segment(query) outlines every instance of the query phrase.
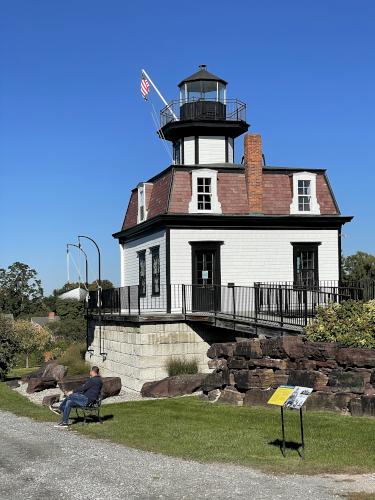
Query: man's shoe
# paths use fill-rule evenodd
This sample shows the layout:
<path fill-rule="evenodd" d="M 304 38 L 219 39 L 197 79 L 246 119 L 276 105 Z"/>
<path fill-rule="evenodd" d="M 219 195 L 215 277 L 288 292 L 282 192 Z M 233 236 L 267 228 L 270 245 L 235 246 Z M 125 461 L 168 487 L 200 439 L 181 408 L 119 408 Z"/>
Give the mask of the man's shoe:
<path fill-rule="evenodd" d="M 53 426 L 56 428 L 68 428 L 69 426 L 69 424 L 67 423 L 61 422 L 56 425 Z"/>
<path fill-rule="evenodd" d="M 52 412 L 58 415 L 61 415 L 61 411 L 57 408 L 56 408 L 51 405 L 50 404 L 49 408 Z"/>

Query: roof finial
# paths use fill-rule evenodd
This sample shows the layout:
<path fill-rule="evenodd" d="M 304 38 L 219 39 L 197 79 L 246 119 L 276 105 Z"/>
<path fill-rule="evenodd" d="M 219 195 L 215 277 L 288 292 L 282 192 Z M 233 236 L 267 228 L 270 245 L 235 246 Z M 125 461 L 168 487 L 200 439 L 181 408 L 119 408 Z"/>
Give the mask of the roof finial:
<path fill-rule="evenodd" d="M 200 66 L 199 64 L 199 69 L 205 71 L 207 67 L 205 64 L 201 64 Z"/>

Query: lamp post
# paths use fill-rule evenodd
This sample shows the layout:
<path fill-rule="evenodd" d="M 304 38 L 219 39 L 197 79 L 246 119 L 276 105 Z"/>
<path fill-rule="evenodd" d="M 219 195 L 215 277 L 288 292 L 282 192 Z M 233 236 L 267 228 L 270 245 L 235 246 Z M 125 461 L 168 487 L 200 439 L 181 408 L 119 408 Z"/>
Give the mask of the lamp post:
<path fill-rule="evenodd" d="M 78 236 L 78 238 L 79 243 L 78 246 L 81 250 L 82 245 L 81 244 L 80 238 L 84 238 L 91 241 L 95 246 L 97 250 L 98 254 L 98 280 L 99 288 L 101 285 L 101 255 L 99 247 L 95 240 L 90 237 L 82 235 Z"/>
<path fill-rule="evenodd" d="M 81 249 L 81 238 L 87 239 L 92 242 L 95 246 L 97 250 L 98 256 L 98 311 L 99 320 L 98 318 L 99 328 L 99 342 L 100 354 L 105 361 L 106 355 L 102 348 L 102 327 L 101 322 L 102 324 L 101 297 L 101 254 L 99 246 L 93 238 L 83 235 L 78 235 L 78 245 Z"/>
<path fill-rule="evenodd" d="M 67 243 L 67 252 L 69 252 L 69 247 L 75 247 L 79 249 L 83 254 L 85 258 L 85 277 L 86 287 L 88 290 L 88 260 L 87 255 L 81 246 L 75 244 Z"/>

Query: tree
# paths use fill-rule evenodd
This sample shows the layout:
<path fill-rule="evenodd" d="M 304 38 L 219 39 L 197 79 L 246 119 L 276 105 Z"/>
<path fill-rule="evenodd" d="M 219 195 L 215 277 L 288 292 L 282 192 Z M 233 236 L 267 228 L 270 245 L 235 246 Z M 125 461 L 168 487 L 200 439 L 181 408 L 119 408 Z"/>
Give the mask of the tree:
<path fill-rule="evenodd" d="M 33 324 L 29 321 L 25 320 L 17 320 L 14 324 L 14 333 L 19 345 L 19 351 L 25 355 L 26 360 L 25 365 L 27 369 L 29 366 L 29 355 L 35 352 L 43 352 L 51 338 L 51 334 L 48 329 Z"/>
<path fill-rule="evenodd" d="M 30 314 L 41 305 L 43 296 L 43 289 L 37 272 L 26 264 L 19 262 L 15 262 L 6 269 L 0 269 L 0 311 L 4 313 L 10 313 L 17 317 Z"/>
<path fill-rule="evenodd" d="M 357 281 L 369 279 L 375 279 L 375 256 L 362 251 L 358 251 L 358 252 L 352 255 L 343 258 L 343 268 L 344 278 L 349 281 Z"/>
<path fill-rule="evenodd" d="M 19 344 L 17 339 L 14 334 L 14 322 L 5 317 L 0 314 L 0 380 L 3 380 L 9 370 L 13 365 L 16 355 L 19 350 Z"/>
<path fill-rule="evenodd" d="M 49 327 L 52 331 L 55 337 L 59 337 L 71 341 L 84 341 L 86 337 L 85 303 L 77 300 L 70 299 L 64 300 L 56 298 L 55 305 L 56 312 L 61 320 L 50 324 Z"/>

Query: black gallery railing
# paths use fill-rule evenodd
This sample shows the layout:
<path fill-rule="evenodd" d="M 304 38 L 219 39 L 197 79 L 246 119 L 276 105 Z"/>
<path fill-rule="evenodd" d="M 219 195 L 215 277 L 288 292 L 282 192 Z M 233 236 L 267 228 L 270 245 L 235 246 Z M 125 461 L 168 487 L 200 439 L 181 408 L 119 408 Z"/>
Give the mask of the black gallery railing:
<path fill-rule="evenodd" d="M 337 284 L 307 287 L 285 283 L 258 283 L 252 286 L 181 285 L 183 284 L 161 285 L 159 293 L 155 294 L 149 286 L 142 290 L 136 285 L 90 292 L 88 304 L 88 314 L 95 314 L 125 316 L 137 316 L 155 314 L 205 315 L 247 322 L 275 324 L 281 326 L 291 326 L 304 327 L 315 315 L 319 306 L 323 307 L 331 303 L 339 303 L 350 299 L 359 300 L 368 300 L 375 297 L 375 287 L 367 289 L 357 288 L 353 286 L 347 287 Z M 373 296 L 367 296 L 371 291 Z"/>

